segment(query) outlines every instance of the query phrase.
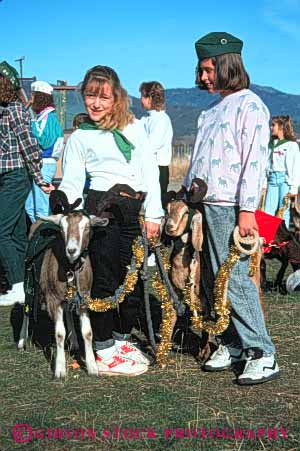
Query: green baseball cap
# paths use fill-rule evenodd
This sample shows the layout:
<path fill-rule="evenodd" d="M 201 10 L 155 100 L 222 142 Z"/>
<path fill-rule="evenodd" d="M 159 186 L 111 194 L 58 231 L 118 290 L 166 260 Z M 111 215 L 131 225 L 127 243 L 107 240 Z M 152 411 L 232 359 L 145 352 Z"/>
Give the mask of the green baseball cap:
<path fill-rule="evenodd" d="M 243 45 L 243 41 L 232 35 L 228 33 L 224 32 L 211 32 L 198 40 L 195 44 L 196 52 L 199 60 L 201 60 L 224 54 L 233 53 L 241 54 L 241 52 Z"/>
<path fill-rule="evenodd" d="M 0 64 L 0 74 L 11 82 L 13 86 L 16 90 L 20 89 L 21 85 L 20 87 L 19 75 L 16 69 L 10 65 L 5 61 L 2 61 Z"/>

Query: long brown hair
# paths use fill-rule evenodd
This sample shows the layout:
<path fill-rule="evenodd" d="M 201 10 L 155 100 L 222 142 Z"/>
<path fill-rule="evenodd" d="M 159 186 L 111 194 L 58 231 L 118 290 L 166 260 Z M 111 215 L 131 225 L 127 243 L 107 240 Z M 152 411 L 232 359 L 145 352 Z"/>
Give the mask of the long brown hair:
<path fill-rule="evenodd" d="M 222 90 L 238 91 L 242 89 L 249 88 L 250 84 L 250 79 L 248 74 L 244 66 L 241 55 L 233 53 L 228 53 L 230 54 L 225 54 L 216 56 L 211 58 L 212 62 L 215 67 L 215 71 L 216 75 L 215 79 L 214 86 L 216 90 Z M 199 62 L 196 68 L 196 83 L 200 89 L 207 89 L 205 85 L 201 81 L 201 77 L 202 73 L 201 69 L 200 62 Z"/>
<path fill-rule="evenodd" d="M 84 98 L 88 85 L 94 84 L 100 92 L 102 87 L 106 82 L 111 86 L 114 97 L 114 104 L 111 113 L 105 116 L 100 122 L 102 128 L 109 129 L 119 128 L 121 131 L 128 124 L 133 122 L 134 118 L 133 114 L 129 109 L 129 100 L 127 92 L 122 86 L 116 72 L 111 68 L 107 66 L 102 66 L 98 65 L 88 70 L 84 78 L 81 88 L 81 93 Z"/>
<path fill-rule="evenodd" d="M 50 94 L 45 93 L 37 91 L 35 91 L 31 94 L 33 94 L 33 98 L 32 109 L 36 114 L 38 114 L 48 107 L 53 107 L 55 108 L 53 96 Z"/>
<path fill-rule="evenodd" d="M 272 117 L 272 122 L 276 123 L 280 127 L 283 129 L 284 139 L 288 140 L 289 141 L 296 141 L 295 135 L 294 132 L 293 122 L 290 116 L 289 115 L 283 116 L 285 115 L 279 115 L 281 116 L 276 116 Z"/>
<path fill-rule="evenodd" d="M 148 82 L 143 82 L 140 86 L 139 90 L 142 96 L 145 97 L 150 97 L 151 99 L 151 109 L 158 111 L 165 109 L 165 97 L 164 88 L 161 83 L 160 83 L 156 81 L 152 81 Z"/>

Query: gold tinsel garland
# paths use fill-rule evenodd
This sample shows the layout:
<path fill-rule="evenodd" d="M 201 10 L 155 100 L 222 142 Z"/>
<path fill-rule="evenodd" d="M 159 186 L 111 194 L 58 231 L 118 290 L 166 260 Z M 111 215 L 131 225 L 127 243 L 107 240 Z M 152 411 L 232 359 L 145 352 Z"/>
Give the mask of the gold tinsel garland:
<path fill-rule="evenodd" d="M 284 213 L 285 211 L 289 206 L 289 201 L 290 197 L 288 193 L 284 198 L 284 202 L 283 206 L 279 208 L 276 214 L 276 217 L 283 218 Z"/>
<path fill-rule="evenodd" d="M 170 296 L 166 287 L 160 277 L 156 271 L 152 278 L 152 285 L 157 294 L 161 300 L 161 306 L 163 314 L 163 317 L 160 329 L 161 340 L 158 346 L 156 353 L 156 360 L 159 365 L 163 367 L 167 364 L 168 354 L 171 349 L 172 345 L 172 338 L 173 326 L 174 314 L 176 316 Z M 170 268 L 170 265 L 167 252 L 164 248 L 162 251 L 162 259 L 164 267 L 167 273 Z"/>
<path fill-rule="evenodd" d="M 227 297 L 227 290 L 229 281 L 230 273 L 232 269 L 240 257 L 240 253 L 236 246 L 231 246 L 229 255 L 219 270 L 215 283 L 214 290 L 215 302 L 214 309 L 218 317 L 217 322 L 209 321 L 205 322 L 202 315 L 200 298 L 196 296 L 192 297 L 191 294 L 191 284 L 188 284 L 184 290 L 184 301 L 189 307 L 192 313 L 192 327 L 195 333 L 200 333 L 201 330 L 204 330 L 210 334 L 220 334 L 226 330 L 229 324 L 230 318 L 230 301 Z"/>
<path fill-rule="evenodd" d="M 258 270 L 258 253 L 259 253 L 258 251 L 251 255 L 250 259 L 249 276 L 249 277 L 253 277 L 256 273 Z"/>
<path fill-rule="evenodd" d="M 86 300 L 88 309 L 98 312 L 105 312 L 111 309 L 117 308 L 118 304 L 122 303 L 124 300 L 126 295 L 132 292 L 137 282 L 138 278 L 138 273 L 142 265 L 144 258 L 144 247 L 139 237 L 133 243 L 132 247 L 132 251 L 133 255 L 132 260 L 124 281 L 122 285 L 117 289 L 117 298 L 111 296 L 103 299 L 99 298 L 92 298 L 88 296 L 84 298 Z M 68 287 L 66 297 L 69 301 L 74 295 L 76 290 L 72 287 Z"/>

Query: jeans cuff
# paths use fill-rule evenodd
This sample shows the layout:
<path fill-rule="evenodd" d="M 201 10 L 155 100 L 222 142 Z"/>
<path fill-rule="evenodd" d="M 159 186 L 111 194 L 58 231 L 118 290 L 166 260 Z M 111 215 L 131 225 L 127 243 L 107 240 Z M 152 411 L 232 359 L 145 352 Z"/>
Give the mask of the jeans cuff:
<path fill-rule="evenodd" d="M 130 340 L 131 336 L 131 334 L 124 334 L 118 333 L 120 332 L 113 331 L 112 335 L 114 339 L 114 340 L 121 341 L 126 341 Z"/>
<path fill-rule="evenodd" d="M 116 341 L 112 338 L 105 341 L 95 341 L 95 345 L 96 351 L 97 351 L 109 348 L 113 346 L 115 342 Z"/>

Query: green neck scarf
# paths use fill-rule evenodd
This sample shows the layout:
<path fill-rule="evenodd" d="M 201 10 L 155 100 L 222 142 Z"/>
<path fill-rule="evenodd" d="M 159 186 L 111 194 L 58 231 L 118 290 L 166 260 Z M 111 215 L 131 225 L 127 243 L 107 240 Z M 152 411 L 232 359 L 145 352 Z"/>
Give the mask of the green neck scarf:
<path fill-rule="evenodd" d="M 280 139 L 282 140 L 278 140 L 276 143 L 273 139 L 271 142 L 271 148 L 273 149 L 289 141 L 285 139 Z"/>
<path fill-rule="evenodd" d="M 115 142 L 117 146 L 125 158 L 127 162 L 131 162 L 131 154 L 134 147 L 132 143 L 116 128 L 111 130 L 101 128 L 100 126 L 95 123 L 91 121 L 89 122 L 85 122 L 79 125 L 79 128 L 83 130 L 103 130 L 108 131 L 112 133 L 115 140 Z"/>

